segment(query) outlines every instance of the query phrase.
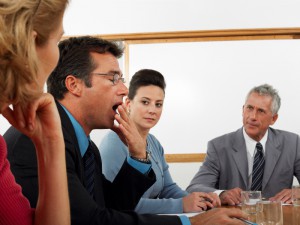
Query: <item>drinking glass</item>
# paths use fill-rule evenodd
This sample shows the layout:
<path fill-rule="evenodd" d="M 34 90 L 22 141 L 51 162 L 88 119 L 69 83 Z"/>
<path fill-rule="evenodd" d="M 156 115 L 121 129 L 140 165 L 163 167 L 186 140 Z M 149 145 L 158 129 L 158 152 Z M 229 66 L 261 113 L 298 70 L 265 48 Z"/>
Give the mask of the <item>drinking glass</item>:
<path fill-rule="evenodd" d="M 294 206 L 300 206 L 300 185 L 294 185 L 292 188 L 292 202 Z"/>
<path fill-rule="evenodd" d="M 257 201 L 256 208 L 257 214 L 256 223 L 259 225 L 283 225 L 283 218 L 282 205 L 281 201 L 259 201 L 258 203 Z"/>
<path fill-rule="evenodd" d="M 241 194 L 241 201 L 242 211 L 243 211 L 248 214 L 256 214 L 256 203 L 259 201 L 261 201 L 261 191 L 242 191 Z"/>

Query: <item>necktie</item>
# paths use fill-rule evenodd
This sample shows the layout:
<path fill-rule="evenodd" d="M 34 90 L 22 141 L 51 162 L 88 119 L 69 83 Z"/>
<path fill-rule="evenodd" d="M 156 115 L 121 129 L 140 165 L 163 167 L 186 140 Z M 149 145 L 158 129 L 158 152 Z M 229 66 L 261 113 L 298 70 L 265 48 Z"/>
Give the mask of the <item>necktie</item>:
<path fill-rule="evenodd" d="M 84 168 L 84 172 L 86 184 L 86 188 L 90 194 L 92 196 L 93 196 L 94 182 L 95 161 L 95 157 L 93 152 L 92 149 L 92 145 L 90 142 L 87 150 L 83 157 Z"/>
<path fill-rule="evenodd" d="M 256 145 L 256 153 L 254 159 L 252 175 L 252 181 L 251 190 L 256 191 L 261 191 L 262 189 L 262 182 L 264 170 L 265 160 L 264 161 L 263 149 L 262 144 L 258 142 Z"/>

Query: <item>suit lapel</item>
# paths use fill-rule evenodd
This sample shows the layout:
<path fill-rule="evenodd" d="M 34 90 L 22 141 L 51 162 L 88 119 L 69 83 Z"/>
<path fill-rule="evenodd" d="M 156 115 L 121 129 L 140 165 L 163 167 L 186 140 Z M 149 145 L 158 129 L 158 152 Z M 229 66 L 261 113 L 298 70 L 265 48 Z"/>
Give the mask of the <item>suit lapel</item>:
<path fill-rule="evenodd" d="M 243 135 L 242 128 L 238 130 L 237 131 L 235 134 L 233 146 L 233 158 L 235 162 L 237 168 L 242 177 L 244 183 L 244 187 L 247 188 L 248 186 L 248 163 L 246 147 L 245 142 Z M 237 178 L 232 178 L 235 179 Z"/>
<path fill-rule="evenodd" d="M 263 179 L 262 188 L 263 190 L 265 186 L 266 186 L 272 174 L 282 152 L 282 148 L 281 148 L 279 139 L 274 132 L 274 130 L 273 129 L 269 129 L 268 139 L 267 140 L 265 150 L 265 166 Z"/>
<path fill-rule="evenodd" d="M 84 181 L 84 168 L 82 159 L 79 147 L 78 140 L 77 140 L 75 131 L 71 121 L 69 117 L 63 108 L 58 101 L 55 101 L 60 115 L 63 132 L 66 148 L 67 149 L 72 149 L 75 147 L 74 151 L 72 151 L 73 156 L 76 158 L 76 171 L 82 182 Z M 72 147 L 67 147 L 68 144 L 72 145 Z"/>

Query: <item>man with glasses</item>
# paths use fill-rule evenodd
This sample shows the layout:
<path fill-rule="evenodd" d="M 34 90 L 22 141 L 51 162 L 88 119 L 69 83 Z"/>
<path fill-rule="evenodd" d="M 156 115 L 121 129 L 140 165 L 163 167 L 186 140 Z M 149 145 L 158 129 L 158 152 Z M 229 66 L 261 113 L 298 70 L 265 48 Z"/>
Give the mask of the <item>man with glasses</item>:
<path fill-rule="evenodd" d="M 113 84 L 117 84 L 120 81 L 124 82 L 123 83 L 127 82 L 125 80 L 125 78 L 123 78 L 123 74 L 121 74 L 118 72 L 113 71 L 115 72 L 101 73 L 90 73 L 92 74 L 102 76 L 111 76 L 112 78 L 112 80 Z"/>
<path fill-rule="evenodd" d="M 49 92 L 53 95 L 57 102 L 58 109 L 61 119 L 65 142 L 72 225 L 81 225 L 100 224 L 111 225 L 142 224 L 182 225 L 190 224 L 194 225 L 201 224 L 218 224 L 223 221 L 233 224 L 244 224 L 231 217 L 243 217 L 242 211 L 235 209 L 219 209 L 191 218 L 191 223 L 188 217 L 148 215 L 138 215 L 133 211 L 141 196 L 155 181 L 155 176 L 145 152 L 146 147 L 135 126 L 129 118 L 123 104 L 123 98 L 129 92 L 124 84 L 125 80 L 122 76 L 117 59 L 122 55 L 122 50 L 115 43 L 92 37 L 67 38 L 59 44 L 60 58 L 57 67 L 50 76 L 47 83 Z M 35 207 L 37 199 L 37 168 L 34 147 L 30 140 L 12 127 L 4 136 L 8 144 L 10 162 L 17 181 L 22 187 L 25 195 L 30 200 L 31 206 Z M 127 145 L 131 156 L 124 161 L 122 168 L 113 182 L 109 182 L 102 174 L 101 158 L 98 150 L 94 143 L 89 139 L 90 132 L 94 129 L 104 129 L 106 128 L 113 129 Z M 114 125 L 114 120 L 118 122 L 118 126 Z"/>

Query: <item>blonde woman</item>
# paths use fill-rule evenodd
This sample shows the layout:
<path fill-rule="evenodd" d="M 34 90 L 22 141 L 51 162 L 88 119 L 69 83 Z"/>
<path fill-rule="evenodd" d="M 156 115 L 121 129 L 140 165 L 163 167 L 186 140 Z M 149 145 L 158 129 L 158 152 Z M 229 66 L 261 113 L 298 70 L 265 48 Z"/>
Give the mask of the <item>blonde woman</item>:
<path fill-rule="evenodd" d="M 48 76 L 57 64 L 59 53 L 57 45 L 63 33 L 62 19 L 69 0 L 0 0 L 0 113 L 14 126 L 26 135 L 31 138 L 35 145 L 37 152 L 39 171 L 39 197 L 36 209 L 31 209 L 29 202 L 22 194 L 20 186 L 16 182 L 10 170 L 10 166 L 6 158 L 7 154 L 6 145 L 2 136 L 0 136 L 0 224 L 19 225 L 29 225 L 33 224 L 46 225 L 70 225 L 70 214 L 66 170 L 64 146 L 60 120 L 52 95 L 42 93 L 44 84 Z"/>

